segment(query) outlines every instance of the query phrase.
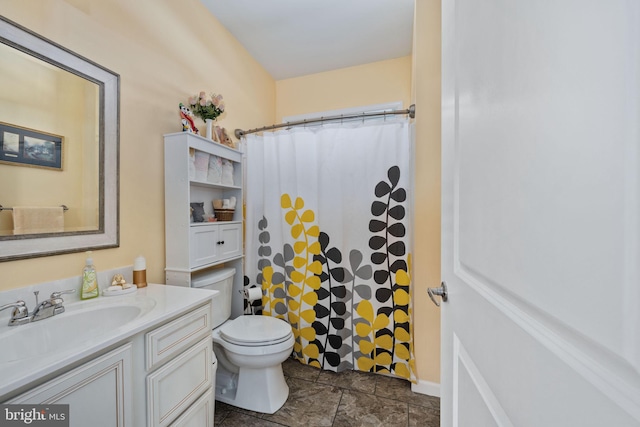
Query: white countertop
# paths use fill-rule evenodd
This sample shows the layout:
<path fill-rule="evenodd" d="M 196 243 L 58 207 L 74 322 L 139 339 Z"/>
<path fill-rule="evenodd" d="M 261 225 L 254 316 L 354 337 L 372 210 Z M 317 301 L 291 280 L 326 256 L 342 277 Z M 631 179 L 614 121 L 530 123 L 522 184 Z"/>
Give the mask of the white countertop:
<path fill-rule="evenodd" d="M 142 331 L 152 328 L 184 312 L 204 304 L 218 293 L 211 290 L 152 284 L 146 287 L 139 289 L 134 293 L 125 295 L 109 297 L 101 296 L 92 300 L 72 302 L 65 305 L 66 311 L 61 314 L 29 324 L 9 327 L 4 324 L 0 325 L 0 351 L 20 351 L 20 349 L 5 349 L 9 340 L 5 334 L 30 336 L 29 328 L 46 327 L 47 322 L 63 316 L 72 316 L 79 311 L 88 312 L 98 309 L 103 312 L 111 307 L 122 305 L 136 306 L 142 308 L 141 315 L 114 328 L 98 328 L 86 339 L 67 345 L 62 340 L 59 351 L 0 362 L 0 402 L 4 401 L 15 390 L 54 372 L 71 365 L 114 344 L 127 339 Z M 28 343 L 32 347 L 36 347 L 38 343 Z M 53 330 L 50 335 L 56 335 Z M 50 337 L 55 340 L 56 336 Z"/>

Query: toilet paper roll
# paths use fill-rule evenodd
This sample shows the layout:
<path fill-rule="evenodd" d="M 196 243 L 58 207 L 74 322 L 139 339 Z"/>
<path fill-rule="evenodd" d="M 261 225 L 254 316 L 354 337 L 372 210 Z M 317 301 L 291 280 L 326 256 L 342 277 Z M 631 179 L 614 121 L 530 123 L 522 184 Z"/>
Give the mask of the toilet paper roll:
<path fill-rule="evenodd" d="M 262 289 L 258 287 L 254 287 L 254 288 L 245 289 L 244 292 L 244 296 L 246 299 L 250 301 L 261 300 L 262 296 Z"/>

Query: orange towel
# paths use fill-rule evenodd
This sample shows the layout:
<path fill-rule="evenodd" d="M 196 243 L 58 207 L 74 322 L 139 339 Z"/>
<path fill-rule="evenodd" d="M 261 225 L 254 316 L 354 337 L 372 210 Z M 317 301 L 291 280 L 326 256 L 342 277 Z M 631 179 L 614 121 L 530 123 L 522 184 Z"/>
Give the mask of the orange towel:
<path fill-rule="evenodd" d="M 30 234 L 47 233 L 64 232 L 64 212 L 62 207 L 39 207 L 21 206 L 13 208 L 13 212 L 14 234 Z"/>

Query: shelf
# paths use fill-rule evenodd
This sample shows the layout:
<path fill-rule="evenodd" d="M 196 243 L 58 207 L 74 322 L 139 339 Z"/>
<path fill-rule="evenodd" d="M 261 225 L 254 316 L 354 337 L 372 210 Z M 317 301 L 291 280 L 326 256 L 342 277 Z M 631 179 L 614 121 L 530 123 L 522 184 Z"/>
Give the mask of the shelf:
<path fill-rule="evenodd" d="M 232 160 L 238 155 L 242 156 L 242 151 L 223 145 L 199 135 L 193 134 L 188 134 L 188 147 L 198 149 L 208 152 L 212 150 L 222 150 L 222 152 L 228 154 L 221 156 Z M 184 138 L 185 132 L 177 132 L 177 133 L 164 134 L 165 140 L 178 140 Z"/>
<path fill-rule="evenodd" d="M 243 222 L 240 220 L 234 220 L 230 221 L 220 221 L 200 222 L 192 222 L 190 223 L 190 227 L 198 227 L 214 225 L 236 224 L 240 224 Z"/>
<path fill-rule="evenodd" d="M 245 258 L 244 257 L 244 255 L 237 255 L 239 256 L 235 256 L 223 259 L 218 260 L 212 263 L 207 264 L 196 267 L 190 268 L 189 271 L 191 273 L 197 272 L 203 270 L 220 265 L 220 264 L 234 261 Z"/>
<path fill-rule="evenodd" d="M 204 181 L 190 180 L 189 182 L 191 185 L 208 188 L 213 188 L 225 190 L 240 190 L 243 188 L 240 186 L 230 185 L 226 185 L 218 183 L 213 183 Z"/>
<path fill-rule="evenodd" d="M 165 177 L 164 181 L 165 205 L 165 277 L 167 285 L 184 286 L 191 286 L 193 274 L 223 264 L 234 268 L 236 272 L 233 282 L 234 293 L 242 290 L 244 286 L 243 255 L 243 175 L 244 161 L 242 152 L 222 145 L 197 135 L 182 132 L 164 135 L 164 161 Z M 233 163 L 233 180 L 225 179 L 225 183 L 233 182 L 233 185 L 210 182 L 206 178 L 212 179 L 213 175 L 205 174 L 200 170 L 194 174 L 192 160 L 193 149 L 228 160 Z M 212 202 L 220 199 L 236 199 L 235 211 L 231 221 L 191 222 L 189 208 L 191 203 L 203 203 L 204 215 L 215 215 Z M 241 315 L 244 310 L 242 298 L 234 298 L 231 309 L 233 318 Z"/>

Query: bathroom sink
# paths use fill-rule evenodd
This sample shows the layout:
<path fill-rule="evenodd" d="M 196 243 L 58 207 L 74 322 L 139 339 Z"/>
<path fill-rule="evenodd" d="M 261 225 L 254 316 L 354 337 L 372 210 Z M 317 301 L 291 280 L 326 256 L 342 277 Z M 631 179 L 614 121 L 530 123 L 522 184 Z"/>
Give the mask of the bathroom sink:
<path fill-rule="evenodd" d="M 75 347 L 112 333 L 122 326 L 148 312 L 152 308 L 149 303 L 120 305 L 97 306 L 81 302 L 77 304 L 82 307 L 78 309 L 68 308 L 66 312 L 46 319 L 24 325 L 9 327 L 3 327 L 0 331 L 0 342 L 2 346 L 0 353 L 0 363 L 4 363 L 58 353 L 66 349 Z"/>

